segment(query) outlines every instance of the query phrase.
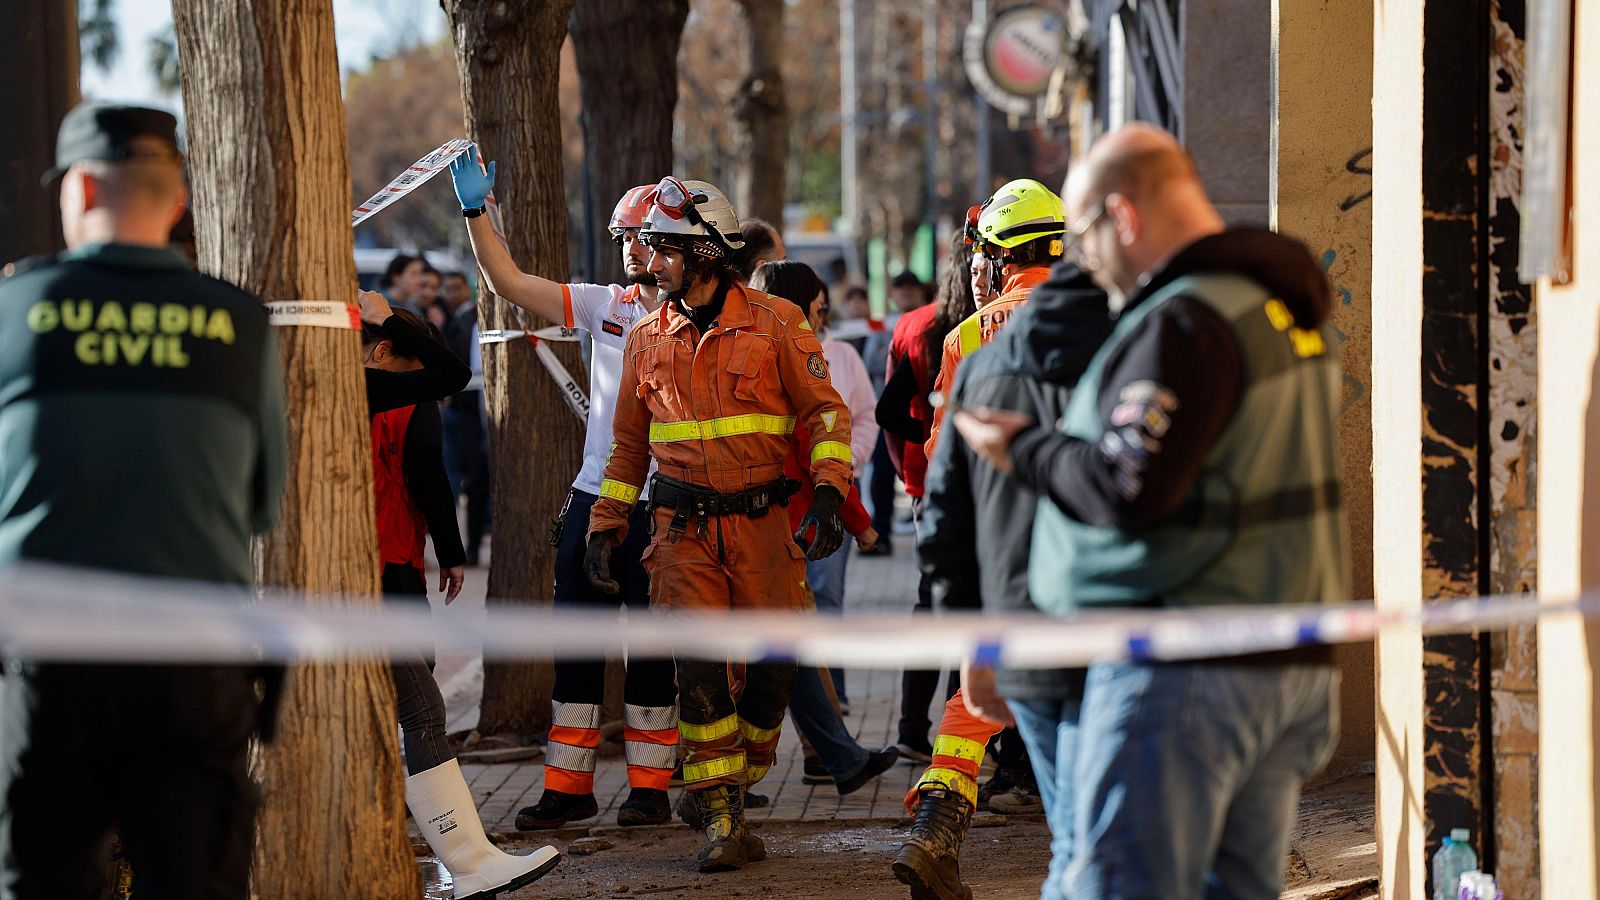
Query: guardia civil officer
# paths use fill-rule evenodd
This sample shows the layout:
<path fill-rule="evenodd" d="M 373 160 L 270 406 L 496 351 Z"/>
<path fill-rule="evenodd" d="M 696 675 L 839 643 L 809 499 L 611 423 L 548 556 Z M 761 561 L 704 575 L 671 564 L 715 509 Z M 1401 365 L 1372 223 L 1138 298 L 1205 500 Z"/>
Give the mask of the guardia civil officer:
<path fill-rule="evenodd" d="M 252 579 L 250 539 L 274 524 L 284 475 L 285 425 L 278 349 L 261 302 L 243 290 L 196 272 L 167 244 L 188 200 L 173 116 L 153 109 L 86 103 L 70 111 L 61 125 L 51 180 L 59 178 L 66 253 L 17 263 L 0 283 L 0 567 L 36 561 L 214 583 L 242 594 Z M 137 897 L 246 898 L 256 801 L 246 768 L 247 742 L 262 720 L 251 670 L 239 665 L 66 665 L 7 659 L 0 675 L 0 900 L 99 898 L 104 894 L 112 828 L 117 827 L 135 875 Z"/>

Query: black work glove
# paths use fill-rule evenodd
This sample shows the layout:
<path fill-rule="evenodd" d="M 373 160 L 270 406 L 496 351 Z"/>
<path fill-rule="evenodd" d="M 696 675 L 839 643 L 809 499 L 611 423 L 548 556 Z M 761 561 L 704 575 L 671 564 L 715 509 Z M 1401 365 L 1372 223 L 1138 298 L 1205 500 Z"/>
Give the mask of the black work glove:
<path fill-rule="evenodd" d="M 806 560 L 818 560 L 828 557 L 838 550 L 844 540 L 845 530 L 839 511 L 844 498 L 835 487 L 820 484 L 816 489 L 814 499 L 794 536 L 795 543 L 806 550 Z M 808 540 L 806 535 L 814 529 L 814 537 Z"/>
<path fill-rule="evenodd" d="M 592 534 L 589 538 L 584 559 L 584 568 L 590 583 L 600 591 L 610 594 L 620 594 L 620 585 L 612 578 L 610 570 L 610 559 L 613 546 L 614 530 Z"/>

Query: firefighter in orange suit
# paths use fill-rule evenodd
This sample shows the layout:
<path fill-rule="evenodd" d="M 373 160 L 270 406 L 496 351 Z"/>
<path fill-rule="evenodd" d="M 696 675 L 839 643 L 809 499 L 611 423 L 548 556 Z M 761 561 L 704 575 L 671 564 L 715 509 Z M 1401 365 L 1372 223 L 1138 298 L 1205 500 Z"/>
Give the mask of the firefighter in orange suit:
<path fill-rule="evenodd" d="M 963 358 L 990 342 L 1025 303 L 1035 287 L 1047 279 L 1052 265 L 1064 252 L 1064 207 L 1061 198 L 1035 180 L 1019 179 L 1007 183 L 982 205 L 970 208 L 966 229 L 969 246 L 989 258 L 993 285 L 1001 293 L 946 335 L 935 391 L 940 396 L 947 394 Z M 959 690 L 946 704 L 928 768 L 906 796 L 906 806 L 916 817 L 911 834 L 895 860 L 897 878 L 913 886 L 912 897 L 933 900 L 970 900 L 971 891 L 960 879 L 957 859 L 965 829 L 979 803 L 978 777 L 988 742 L 1005 728 L 968 710 L 963 692 Z M 941 403 L 934 408 L 933 428 L 924 449 L 932 461 L 946 410 Z"/>
<path fill-rule="evenodd" d="M 831 555 L 844 539 L 839 509 L 851 479 L 850 413 L 831 383 L 820 343 L 796 305 L 744 287 L 733 268 L 742 242 L 737 216 L 723 193 L 708 183 L 667 178 L 657 186 L 641 237 L 653 249 L 650 265 L 665 302 L 628 336 L 614 422 L 614 445 L 590 523 L 586 565 L 596 586 L 614 591 L 608 557 L 625 535 L 630 511 L 642 493 L 652 455 L 659 466 L 648 494 L 655 534 L 643 560 L 650 576 L 652 608 L 806 610 L 805 559 Z M 679 658 L 680 738 L 688 752 L 683 767 L 689 818 L 704 825 L 708 842 L 698 856 L 701 871 L 734 869 L 766 856 L 761 840 L 743 826 L 743 793 L 771 767 L 796 668 L 791 664 L 749 664 L 739 698 L 730 691 L 727 662 Z M 798 533 L 790 535 L 788 516 L 772 509 L 788 500 L 783 468 L 796 428 L 811 436 L 810 466 L 817 493 Z"/>

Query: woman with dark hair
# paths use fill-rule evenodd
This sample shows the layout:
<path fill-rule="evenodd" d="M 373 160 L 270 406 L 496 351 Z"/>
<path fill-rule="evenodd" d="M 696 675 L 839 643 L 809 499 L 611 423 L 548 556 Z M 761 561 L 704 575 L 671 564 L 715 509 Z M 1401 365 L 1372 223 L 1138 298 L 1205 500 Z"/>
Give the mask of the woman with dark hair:
<path fill-rule="evenodd" d="M 402 253 L 396 255 L 389 263 L 379 281 L 379 288 L 389 304 L 411 312 L 419 317 L 426 314 L 418 304 L 418 296 L 423 289 L 422 282 L 426 270 L 431 268 L 422 257 Z"/>
<path fill-rule="evenodd" d="M 851 451 L 854 460 L 866 460 L 877 438 L 877 424 L 872 420 L 874 397 L 865 365 L 851 346 L 828 338 L 825 329 L 829 309 L 827 288 L 809 265 L 780 259 L 760 266 L 752 277 L 751 288 L 794 303 L 801 308 L 819 338 L 835 389 L 839 392 L 851 414 Z M 800 667 L 790 699 L 790 713 L 810 748 L 815 748 L 816 756 L 806 755 L 803 781 L 809 784 L 834 783 L 840 795 L 850 794 L 893 765 L 899 757 L 893 747 L 870 752 L 853 740 L 815 667 Z M 818 611 L 842 615 L 849 547 L 843 546 L 831 556 L 807 562 L 807 579 Z M 810 448 L 805 431 L 796 430 L 794 444 L 785 465 L 785 475 L 801 487 L 788 506 L 792 526 L 798 529 L 813 490 L 807 474 Z M 855 536 L 858 547 L 872 546 L 878 537 L 853 483 L 840 512 L 846 528 Z M 840 704 L 847 704 L 843 670 L 831 670 L 830 679 Z"/>
<path fill-rule="evenodd" d="M 427 322 L 405 310 L 392 310 L 381 295 L 364 291 L 361 300 L 364 360 L 370 416 L 375 500 L 383 590 L 386 600 L 427 603 L 423 541 L 432 533 L 446 605 L 453 601 L 463 587 L 465 558 L 455 517 L 455 502 L 443 464 L 443 426 L 437 401 L 464 388 L 472 373 Z M 457 898 L 486 896 L 529 884 L 556 866 L 560 855 L 550 846 L 523 857 L 502 853 L 486 837 L 467 786 L 445 734 L 445 705 L 431 668 L 429 649 L 421 648 L 390 660 L 404 745 L 407 803 L 425 838 L 453 878 Z"/>

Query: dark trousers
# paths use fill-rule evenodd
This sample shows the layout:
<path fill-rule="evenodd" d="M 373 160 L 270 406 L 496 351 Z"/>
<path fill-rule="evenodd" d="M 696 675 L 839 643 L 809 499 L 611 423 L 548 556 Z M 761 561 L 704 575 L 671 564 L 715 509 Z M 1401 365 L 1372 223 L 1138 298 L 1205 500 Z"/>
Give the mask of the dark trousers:
<path fill-rule="evenodd" d="M 903 671 L 901 691 L 901 714 L 898 728 L 899 742 L 915 745 L 928 743 L 931 726 L 929 710 L 934 698 L 941 673 L 937 670 L 908 670 Z M 924 574 L 919 577 L 917 603 L 913 610 L 914 614 L 932 614 L 931 578 Z M 945 695 L 940 701 L 941 707 L 960 687 L 959 671 L 951 669 Z"/>
<path fill-rule="evenodd" d="M 113 829 L 120 831 L 124 851 L 136 875 L 134 897 L 140 900 L 229 900 L 248 897 L 248 880 L 257 796 L 247 772 L 247 749 L 260 714 L 250 670 L 234 666 L 101 666 L 29 665 L 12 661 L 0 672 L 0 900 L 99 900 L 107 895 Z"/>
<path fill-rule="evenodd" d="M 870 501 L 872 526 L 886 543 L 891 541 L 892 533 L 896 474 L 884 435 L 880 432 L 871 460 L 871 466 L 868 475 L 868 497 Z"/>
<path fill-rule="evenodd" d="M 424 772 L 455 758 L 446 736 L 446 710 L 441 691 L 432 673 L 434 658 L 433 647 L 418 647 L 415 651 L 397 655 L 391 659 L 391 673 L 395 689 L 406 764 L 408 775 Z M 388 563 L 383 568 L 382 584 L 386 602 L 427 603 L 425 572 L 409 565 Z"/>
<path fill-rule="evenodd" d="M 621 595 L 605 594 L 592 586 L 583 567 L 591 509 L 598 499 L 596 495 L 573 490 L 563 515 L 556 557 L 554 602 L 557 607 L 616 608 L 619 604 L 642 611 L 649 609 L 649 578 L 641 560 L 650 542 L 650 516 L 643 502 L 637 505 L 630 517 L 627 538 L 611 555 L 611 573 L 621 587 Z M 623 698 L 628 705 L 647 707 L 672 707 L 677 693 L 672 659 L 629 658 Z M 552 697 L 558 703 L 602 704 L 605 684 L 605 660 L 557 660 Z"/>
<path fill-rule="evenodd" d="M 483 421 L 482 391 L 465 391 L 451 398 L 443 411 L 445 464 L 455 496 L 465 495 L 467 499 L 466 542 L 465 548 L 469 564 L 477 563 L 488 521 L 490 490 L 490 471 L 487 436 Z"/>

